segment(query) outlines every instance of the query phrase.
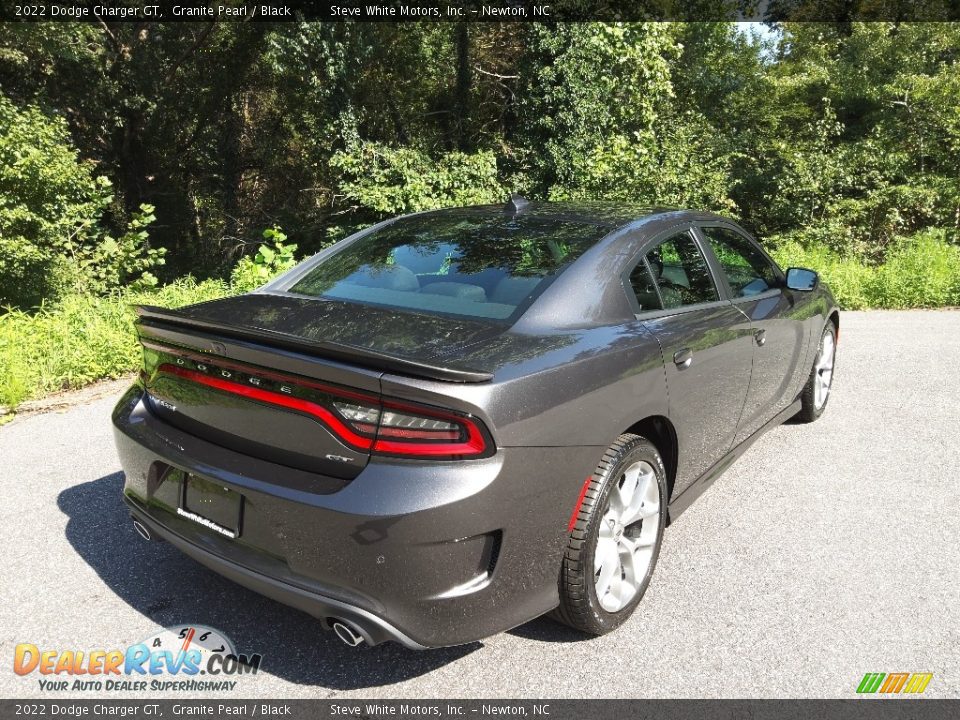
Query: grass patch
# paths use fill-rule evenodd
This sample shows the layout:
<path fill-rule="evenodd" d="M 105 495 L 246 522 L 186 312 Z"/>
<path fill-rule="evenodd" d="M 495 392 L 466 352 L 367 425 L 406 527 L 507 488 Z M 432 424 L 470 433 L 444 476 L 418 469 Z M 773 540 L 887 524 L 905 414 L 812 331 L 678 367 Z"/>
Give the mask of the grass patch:
<path fill-rule="evenodd" d="M 842 257 L 823 247 L 805 247 L 794 241 L 785 243 L 772 253 L 782 267 L 799 266 L 817 270 L 828 284 L 842 309 L 898 309 L 960 306 L 960 247 L 949 242 L 945 232 L 938 230 L 929 230 L 901 240 L 888 254 L 884 264 L 877 266 L 868 265 L 856 259 Z"/>
<path fill-rule="evenodd" d="M 143 358 L 132 326 L 134 315 L 131 305 L 142 303 L 175 307 L 224 296 L 232 292 L 227 284 L 214 280 L 200 282 L 187 278 L 155 290 L 139 292 L 123 292 L 107 297 L 69 296 L 54 304 L 45 306 L 33 313 L 12 311 L 0 316 L 0 404 L 13 408 L 25 400 L 38 398 L 55 391 L 80 387 L 100 379 L 118 377 L 139 367 Z"/>

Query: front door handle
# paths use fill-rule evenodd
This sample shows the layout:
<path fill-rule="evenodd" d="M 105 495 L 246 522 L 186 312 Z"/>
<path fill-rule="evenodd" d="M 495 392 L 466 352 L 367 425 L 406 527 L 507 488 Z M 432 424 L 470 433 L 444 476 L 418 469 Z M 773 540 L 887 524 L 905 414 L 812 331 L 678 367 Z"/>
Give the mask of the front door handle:
<path fill-rule="evenodd" d="M 766 343 L 765 330 L 763 329 L 759 329 L 754 332 L 756 342 L 758 346 L 762 346 Z"/>
<path fill-rule="evenodd" d="M 692 362 L 693 356 L 692 350 L 689 348 L 683 348 L 675 353 L 673 357 L 674 362 L 679 369 L 684 369 L 690 366 Z"/>

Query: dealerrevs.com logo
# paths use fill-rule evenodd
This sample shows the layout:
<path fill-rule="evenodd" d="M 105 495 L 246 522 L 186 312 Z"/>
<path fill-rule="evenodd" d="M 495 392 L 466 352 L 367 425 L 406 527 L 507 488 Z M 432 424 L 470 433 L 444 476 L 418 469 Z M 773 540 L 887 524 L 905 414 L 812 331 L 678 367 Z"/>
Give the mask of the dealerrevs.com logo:
<path fill-rule="evenodd" d="M 168 628 L 122 650 L 116 649 L 67 650 L 43 649 L 32 643 L 19 643 L 14 651 L 14 673 L 23 676 L 37 675 L 40 689 L 46 691 L 191 691 L 233 691 L 238 684 L 237 677 L 257 674 L 262 660 L 261 654 L 239 654 L 230 640 L 221 632 L 200 624 Z"/>

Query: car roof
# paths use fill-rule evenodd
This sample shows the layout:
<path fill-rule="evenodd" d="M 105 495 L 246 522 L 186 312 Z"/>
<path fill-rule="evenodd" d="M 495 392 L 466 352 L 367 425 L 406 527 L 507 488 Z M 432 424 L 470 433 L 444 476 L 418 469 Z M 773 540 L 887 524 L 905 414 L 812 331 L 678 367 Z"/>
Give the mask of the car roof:
<path fill-rule="evenodd" d="M 514 197 L 508 204 L 465 207 L 434 211 L 447 217 L 483 217 L 508 219 L 512 216 L 589 224 L 604 230 L 603 236 L 555 278 L 523 313 L 513 326 L 516 331 L 538 333 L 566 327 L 617 323 L 634 314 L 621 283 L 614 282 L 598 282 L 598 278 L 610 277 L 649 240 L 677 225 L 699 222 L 733 222 L 728 218 L 709 212 L 624 202 L 530 202 Z M 570 297 L 581 298 L 580 310 L 571 312 Z M 590 310 L 584 315 L 583 308 Z"/>
<path fill-rule="evenodd" d="M 507 203 L 458 207 L 415 213 L 421 217 L 509 219 L 513 217 L 566 223 L 573 222 L 591 225 L 603 231 L 597 241 L 549 284 L 513 325 L 514 329 L 523 332 L 542 332 L 566 326 L 613 323 L 634 314 L 625 293 L 618 283 L 597 283 L 598 273 L 604 275 L 624 262 L 625 254 L 632 254 L 647 240 L 676 225 L 698 222 L 733 222 L 728 218 L 708 212 L 624 201 L 572 201 L 552 202 L 530 201 L 514 195 Z M 573 295 L 585 300 L 581 305 L 590 309 L 589 314 L 571 313 L 569 299 Z"/>
<path fill-rule="evenodd" d="M 530 201 L 513 214 L 505 204 L 479 205 L 435 210 L 427 214 L 437 216 L 501 217 L 512 214 L 565 222 L 578 222 L 606 227 L 611 231 L 636 221 L 663 215 L 678 216 L 696 216 L 709 214 L 661 206 L 624 202 L 594 201 L 573 201 L 551 202 Z"/>

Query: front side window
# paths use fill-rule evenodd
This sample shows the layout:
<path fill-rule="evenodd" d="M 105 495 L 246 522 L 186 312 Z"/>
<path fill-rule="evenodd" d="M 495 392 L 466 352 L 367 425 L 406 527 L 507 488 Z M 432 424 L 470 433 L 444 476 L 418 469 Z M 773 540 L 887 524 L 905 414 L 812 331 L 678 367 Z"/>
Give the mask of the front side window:
<path fill-rule="evenodd" d="M 734 297 L 749 297 L 766 291 L 779 285 L 778 273 L 770 262 L 764 255 L 750 240 L 729 228 L 721 227 L 702 227 L 701 230 L 706 237 L 721 266 Z"/>
<path fill-rule="evenodd" d="M 641 262 L 631 275 L 631 282 L 642 310 L 650 310 L 652 302 L 658 302 L 661 309 L 671 309 L 719 300 L 719 296 L 705 259 L 689 232 L 683 232 L 672 236 L 660 243 L 645 256 L 645 263 Z"/>
<path fill-rule="evenodd" d="M 606 234 L 610 228 L 601 225 L 541 217 L 454 213 L 403 218 L 357 240 L 320 263 L 287 289 L 295 293 L 336 300 L 376 305 L 428 314 L 444 314 L 500 320 L 510 318 L 552 278 Z"/>

